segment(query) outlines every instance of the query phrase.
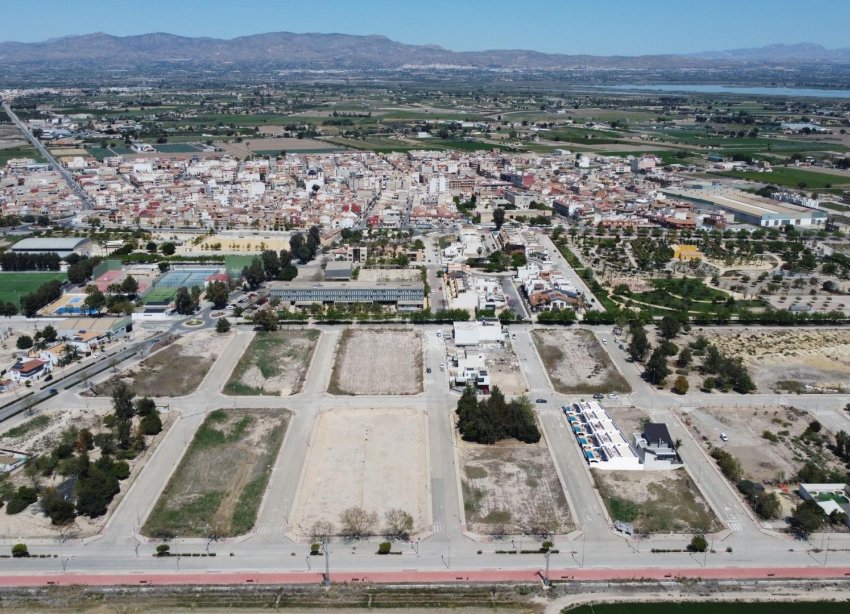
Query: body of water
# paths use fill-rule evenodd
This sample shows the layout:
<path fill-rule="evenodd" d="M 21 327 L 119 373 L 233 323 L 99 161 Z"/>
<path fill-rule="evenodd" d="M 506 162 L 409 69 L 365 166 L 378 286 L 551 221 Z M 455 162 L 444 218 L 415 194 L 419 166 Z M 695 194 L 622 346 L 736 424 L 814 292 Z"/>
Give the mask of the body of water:
<path fill-rule="evenodd" d="M 697 85 L 679 84 L 624 84 L 622 85 L 598 86 L 598 89 L 603 89 L 623 91 L 644 91 L 682 93 L 723 94 L 759 95 L 776 96 L 835 98 L 850 98 L 850 90 L 842 89 L 825 89 L 778 87 L 751 87 L 729 86 L 714 84 Z"/>

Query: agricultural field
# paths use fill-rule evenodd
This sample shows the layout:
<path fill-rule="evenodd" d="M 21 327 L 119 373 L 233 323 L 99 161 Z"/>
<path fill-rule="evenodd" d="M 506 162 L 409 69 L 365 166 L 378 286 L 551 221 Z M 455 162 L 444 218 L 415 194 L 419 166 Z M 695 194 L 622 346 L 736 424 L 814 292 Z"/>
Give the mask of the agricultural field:
<path fill-rule="evenodd" d="M 178 535 L 188 537 L 227 537 L 245 534 L 254 526 L 261 501 L 288 425 L 289 413 L 278 410 L 221 409 L 210 413 L 200 427 L 142 529 L 142 534 L 153 537 L 166 538 Z"/>
<path fill-rule="evenodd" d="M 92 386 L 93 393 L 97 396 L 110 396 L 114 386 L 120 381 L 127 383 L 137 396 L 164 397 L 176 397 L 188 395 L 196 389 L 223 350 L 229 339 L 212 331 L 202 331 L 195 334 L 184 336 L 160 349 L 133 367 Z M 179 369 L 172 368 L 175 365 L 180 365 Z"/>
<path fill-rule="evenodd" d="M 339 516 L 346 508 L 357 507 L 376 513 L 381 524 L 385 513 L 391 509 L 401 509 L 412 515 L 414 520 L 414 533 L 422 531 L 430 522 L 430 504 L 427 486 L 429 482 L 427 458 L 427 415 L 420 410 L 406 409 L 333 409 L 321 412 L 316 422 L 292 514 L 290 528 L 300 535 L 308 536 L 315 521 L 329 521 L 339 529 Z M 377 532 L 381 525 L 372 528 Z"/>
<path fill-rule="evenodd" d="M 797 329 L 751 330 L 711 330 L 706 336 L 722 353 L 742 358 L 758 389 L 765 392 L 836 392 L 847 391 L 850 374 L 850 331 L 841 329 Z"/>
<path fill-rule="evenodd" d="M 342 332 L 328 390 L 331 394 L 346 395 L 402 395 L 417 394 L 423 390 L 422 332 L 417 330 L 349 328 Z"/>
<path fill-rule="evenodd" d="M 485 535 L 533 535 L 544 536 L 569 533 L 575 527 L 564 490 L 545 442 L 530 444 L 506 441 L 493 445 L 481 445 L 461 441 L 458 437 L 458 451 L 460 463 L 460 476 L 467 529 L 475 533 Z"/>
<path fill-rule="evenodd" d="M 11 302 L 19 307 L 21 297 L 34 291 L 41 285 L 47 282 L 55 279 L 64 282 L 67 278 L 66 274 L 62 272 L 0 272 L 0 302 Z"/>
<path fill-rule="evenodd" d="M 590 330 L 568 328 L 557 329 L 536 329 L 532 331 L 532 336 L 555 389 L 559 394 L 584 394 L 618 392 L 626 393 L 631 391 L 629 384 L 615 366 L 605 350 Z"/>
<path fill-rule="evenodd" d="M 722 526 L 699 491 L 696 485 L 683 468 L 666 471 L 614 471 L 592 470 L 591 474 L 612 520 L 633 523 L 635 532 L 641 534 L 666 533 L 710 533 L 720 530 Z"/>
<path fill-rule="evenodd" d="M 268 394 L 286 396 L 300 392 L 320 334 L 319 330 L 286 330 L 257 333 L 235 367 L 223 390 L 226 394 L 241 395 L 261 395 Z"/>
<path fill-rule="evenodd" d="M 796 168 L 776 167 L 769 173 L 765 173 L 750 171 L 738 171 L 722 173 L 723 176 L 749 180 L 761 183 L 795 188 L 818 189 L 828 188 L 850 184 L 850 178 Z"/>

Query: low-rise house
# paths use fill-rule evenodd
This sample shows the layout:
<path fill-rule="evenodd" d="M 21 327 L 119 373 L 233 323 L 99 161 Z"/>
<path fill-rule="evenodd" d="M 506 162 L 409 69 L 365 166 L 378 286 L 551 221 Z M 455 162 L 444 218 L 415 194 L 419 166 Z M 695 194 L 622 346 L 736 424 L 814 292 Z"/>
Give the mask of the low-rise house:
<path fill-rule="evenodd" d="M 643 433 L 633 433 L 633 440 L 634 446 L 646 469 L 664 469 L 678 467 L 681 463 L 676 451 L 676 445 L 664 423 L 646 423 Z"/>

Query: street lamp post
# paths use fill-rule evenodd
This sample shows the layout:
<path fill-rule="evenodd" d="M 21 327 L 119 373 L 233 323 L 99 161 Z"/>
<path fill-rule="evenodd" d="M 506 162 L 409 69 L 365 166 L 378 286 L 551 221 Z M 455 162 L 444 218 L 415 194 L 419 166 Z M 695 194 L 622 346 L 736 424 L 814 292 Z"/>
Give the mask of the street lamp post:
<path fill-rule="evenodd" d="M 331 582 L 330 579 L 330 574 L 329 543 L 327 535 L 323 539 L 323 549 L 325 557 L 325 572 L 323 582 L 323 587 L 330 587 Z"/>

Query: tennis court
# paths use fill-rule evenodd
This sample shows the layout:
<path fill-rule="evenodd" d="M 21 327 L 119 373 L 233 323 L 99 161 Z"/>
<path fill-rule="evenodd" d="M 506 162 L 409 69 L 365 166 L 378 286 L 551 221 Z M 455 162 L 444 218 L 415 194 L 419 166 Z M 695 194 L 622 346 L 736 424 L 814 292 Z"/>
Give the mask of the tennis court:
<path fill-rule="evenodd" d="M 173 288 L 198 286 L 203 288 L 207 279 L 221 272 L 221 268 L 208 268 L 196 269 L 178 269 L 172 270 L 165 274 L 156 284 L 156 289 L 167 288 Z"/>

